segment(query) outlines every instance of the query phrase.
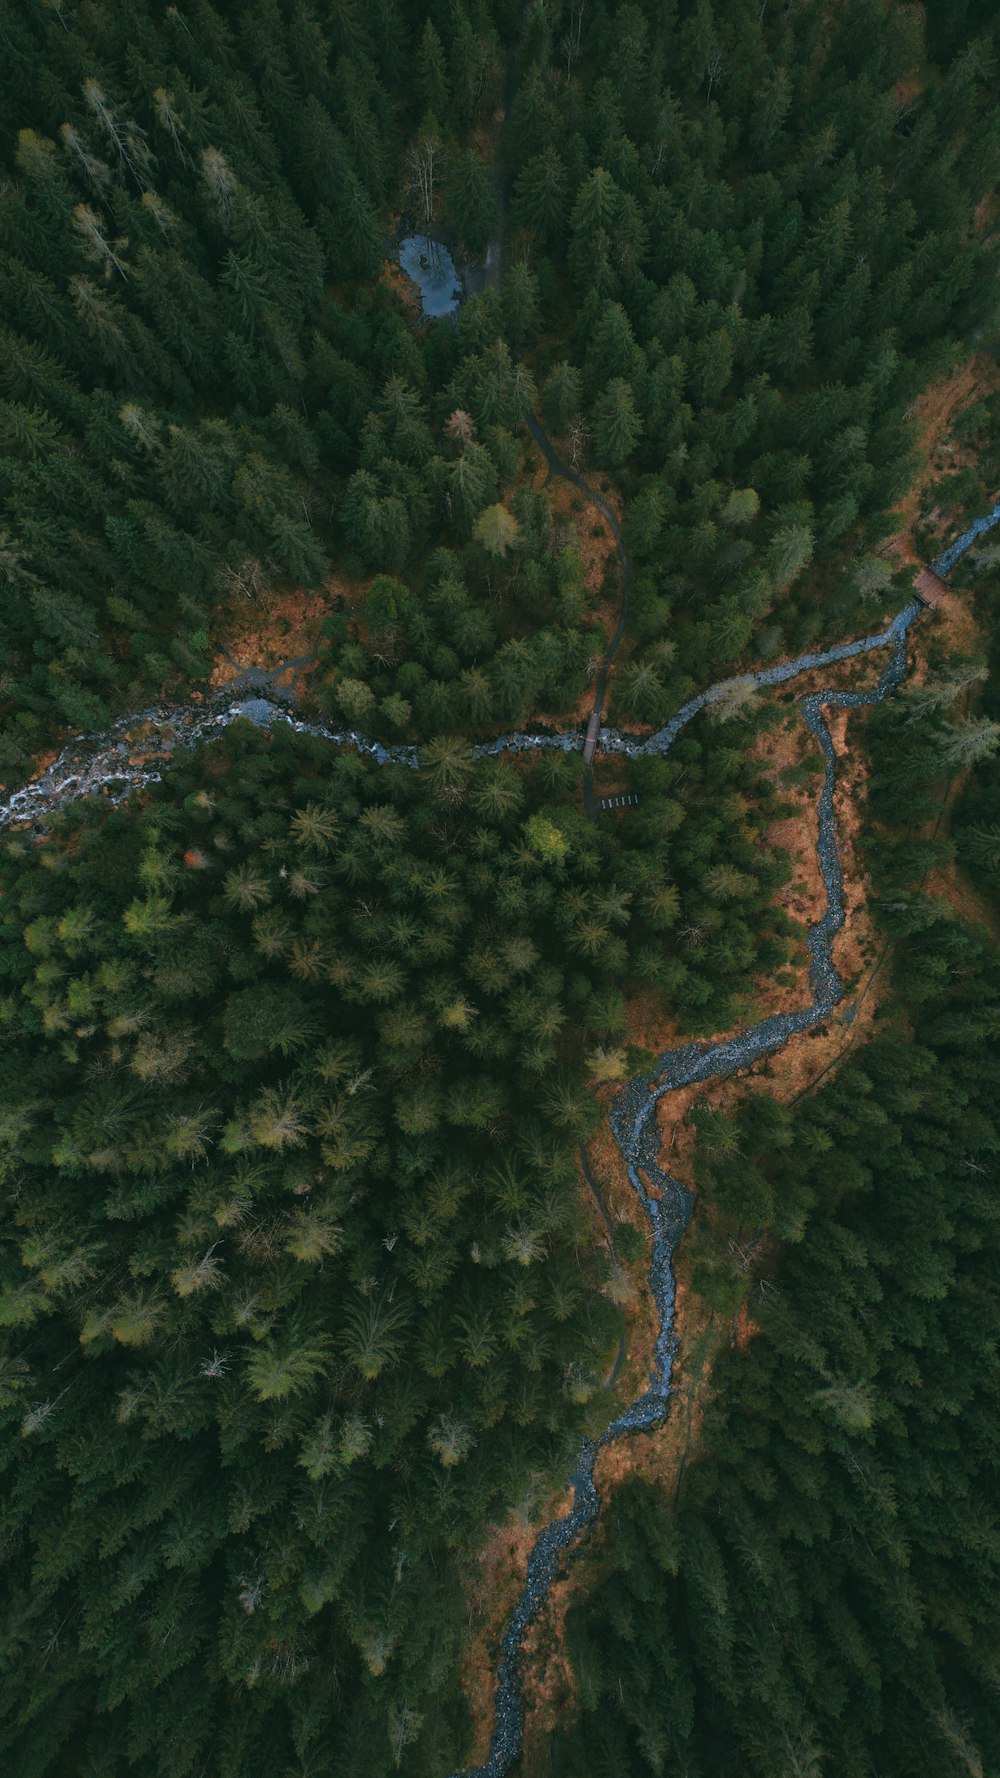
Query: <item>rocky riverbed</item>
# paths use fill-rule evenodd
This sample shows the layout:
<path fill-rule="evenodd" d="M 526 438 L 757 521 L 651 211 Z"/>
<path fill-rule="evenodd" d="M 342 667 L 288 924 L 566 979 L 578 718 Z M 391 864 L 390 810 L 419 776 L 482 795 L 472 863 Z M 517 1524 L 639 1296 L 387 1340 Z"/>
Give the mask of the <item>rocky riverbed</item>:
<path fill-rule="evenodd" d="M 657 1308 L 658 1328 L 648 1386 L 595 1440 L 585 1439 L 569 1477 L 574 1502 L 569 1513 L 541 1528 L 530 1553 L 525 1584 L 507 1623 L 498 1664 L 494 1724 L 488 1759 L 461 1778 L 505 1778 L 521 1752 L 524 1716 L 522 1654 L 525 1634 L 541 1608 L 566 1555 L 598 1517 L 601 1503 L 592 1473 L 599 1450 L 605 1445 L 657 1426 L 667 1413 L 675 1353 L 673 1253 L 692 1211 L 692 1194 L 660 1167 L 656 1104 L 664 1094 L 695 1083 L 738 1074 L 827 1017 L 844 994 L 832 957 L 832 942 L 844 923 L 843 882 L 834 815 L 835 749 L 823 712 L 824 708 L 859 708 L 877 703 L 900 684 L 906 673 L 906 636 L 922 607 L 914 600 L 883 631 L 744 676 L 756 686 L 778 685 L 806 672 L 877 650 L 889 649 L 889 660 L 875 687 L 867 692 L 812 692 L 799 701 L 802 717 L 824 751 L 825 773 L 819 796 L 818 861 L 826 893 L 826 908 L 809 932 L 811 1003 L 795 1011 L 771 1015 L 725 1041 L 683 1044 L 660 1056 L 652 1072 L 631 1079 L 615 1099 L 609 1119 L 632 1185 L 650 1225 L 651 1253 L 647 1282 Z M 209 740 L 231 723 L 243 720 L 268 728 L 280 724 L 355 750 L 378 763 L 420 768 L 420 748 L 411 744 L 387 745 L 360 734 L 298 719 L 287 705 L 265 696 L 252 695 L 181 706 L 154 705 L 121 719 L 106 734 L 78 735 L 37 778 L 0 803 L 0 825 L 34 824 L 83 796 L 96 794 L 118 803 L 139 787 L 160 780 L 174 750 Z M 597 751 L 633 756 L 667 753 L 680 733 L 702 710 L 723 700 L 740 680 L 722 680 L 685 704 L 665 726 L 646 740 L 600 728 Z M 513 732 L 476 745 L 477 757 L 549 749 L 584 751 L 583 729 L 557 733 Z M 1000 504 L 953 543 L 933 566 L 942 576 L 1000 517 Z M 615 520 L 623 577 L 623 625 L 628 587 L 628 558 Z M 555 473 L 568 473 L 549 446 L 546 454 Z M 595 504 L 604 505 L 579 477 L 571 478 Z M 599 713 L 607 673 L 605 669 L 594 710 Z"/>

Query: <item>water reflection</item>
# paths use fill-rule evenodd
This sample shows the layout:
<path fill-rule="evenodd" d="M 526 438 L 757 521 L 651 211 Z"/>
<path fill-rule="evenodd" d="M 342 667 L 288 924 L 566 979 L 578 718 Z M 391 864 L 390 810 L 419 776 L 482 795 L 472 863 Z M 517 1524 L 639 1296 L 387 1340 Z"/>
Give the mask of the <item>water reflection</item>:
<path fill-rule="evenodd" d="M 430 318 L 456 315 L 462 296 L 462 285 L 450 252 L 443 244 L 423 235 L 410 235 L 401 240 L 398 256 L 401 268 L 419 288 L 423 315 Z"/>

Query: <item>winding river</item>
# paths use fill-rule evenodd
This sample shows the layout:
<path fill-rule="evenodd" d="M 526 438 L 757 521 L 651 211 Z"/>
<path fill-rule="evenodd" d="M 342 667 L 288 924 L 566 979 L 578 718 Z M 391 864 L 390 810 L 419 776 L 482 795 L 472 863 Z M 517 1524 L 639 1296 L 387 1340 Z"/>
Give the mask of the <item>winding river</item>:
<path fill-rule="evenodd" d="M 844 994 L 832 957 L 832 942 L 844 923 L 843 883 L 834 818 L 835 750 L 822 708 L 857 708 L 878 702 L 901 682 L 906 672 L 906 633 L 922 607 L 914 600 L 882 632 L 751 675 L 754 685 L 779 684 L 807 670 L 876 650 L 889 649 L 889 659 L 874 688 L 866 692 L 835 691 L 810 693 L 800 701 L 802 716 L 824 751 L 825 769 L 819 800 L 818 858 L 827 896 L 826 911 L 809 930 L 811 1004 L 794 1012 L 772 1015 L 725 1040 L 692 1042 L 661 1054 L 652 1073 L 634 1076 L 612 1102 L 610 1126 L 650 1226 L 652 1252 L 646 1280 L 658 1310 L 658 1329 L 648 1387 L 595 1439 L 584 1440 L 569 1478 L 574 1497 L 569 1514 L 542 1527 L 530 1552 L 525 1583 L 505 1629 L 498 1666 L 494 1726 L 487 1760 L 462 1778 L 504 1778 L 520 1755 L 524 1720 L 522 1654 L 524 1637 L 546 1598 L 565 1554 L 597 1519 L 601 1504 L 593 1473 L 599 1450 L 616 1440 L 658 1426 L 667 1412 L 675 1352 L 673 1253 L 690 1217 L 694 1199 L 688 1189 L 660 1167 L 656 1104 L 672 1090 L 715 1077 L 732 1077 L 782 1046 L 789 1038 L 827 1018 Z M 724 698 L 734 681 L 721 682 L 685 705 L 663 729 L 642 744 L 601 730 L 603 746 L 627 754 L 666 753 L 684 726 L 704 708 Z"/>
<path fill-rule="evenodd" d="M 609 1122 L 633 1187 L 650 1225 L 651 1257 L 647 1275 L 659 1322 L 648 1387 L 594 1439 L 584 1440 L 568 1480 L 574 1494 L 571 1511 L 540 1529 L 529 1555 L 526 1580 L 506 1626 L 498 1665 L 494 1723 L 488 1758 L 460 1778 L 504 1778 L 520 1755 L 523 1735 L 523 1644 L 568 1551 L 595 1521 L 601 1508 L 593 1470 L 602 1447 L 660 1424 L 667 1412 L 675 1353 L 673 1252 L 692 1212 L 693 1195 L 660 1167 L 656 1104 L 667 1092 L 699 1082 L 736 1075 L 830 1015 L 845 993 L 832 957 L 833 940 L 844 924 L 843 880 L 834 818 L 835 750 L 823 710 L 858 708 L 878 703 L 905 678 L 907 633 L 922 607 L 913 600 L 884 629 L 866 637 L 715 684 L 683 706 L 667 724 L 645 741 L 598 726 L 610 665 L 625 628 L 629 579 L 628 560 L 617 518 L 599 495 L 561 462 L 535 422 L 529 426 L 555 473 L 566 475 L 607 518 L 612 527 L 622 566 L 622 609 L 599 676 L 588 735 L 512 733 L 475 746 L 477 757 L 547 748 L 585 752 L 589 778 L 589 755 L 595 750 L 632 756 L 667 753 L 687 723 L 748 680 L 758 688 L 784 683 L 805 672 L 883 649 L 889 658 L 875 686 L 867 691 L 819 691 L 803 696 L 798 707 L 826 757 L 819 799 L 817 855 L 826 892 L 826 910 L 809 930 L 811 1004 L 797 1011 L 769 1016 L 732 1037 L 683 1044 L 659 1056 L 653 1071 L 632 1078 L 613 1101 Z M 257 691 L 234 699 L 231 692 L 203 705 L 155 705 L 120 720 L 104 735 L 79 735 L 39 777 L 0 803 L 0 826 L 36 821 L 84 795 L 99 793 L 115 804 L 144 784 L 159 781 L 175 748 L 192 746 L 242 718 L 265 728 L 280 724 L 355 749 L 378 762 L 420 767 L 420 750 L 412 745 L 387 746 L 359 734 L 297 719 L 286 707 Z M 1000 522 L 1000 502 L 987 517 L 978 520 L 939 557 L 934 569 L 944 576 L 981 535 Z"/>
<path fill-rule="evenodd" d="M 789 1038 L 825 1020 L 843 997 L 843 984 L 833 961 L 832 946 L 846 916 L 834 810 L 836 754 L 823 709 L 858 709 L 879 702 L 906 677 L 906 634 L 923 607 L 913 600 L 880 632 L 753 673 L 719 682 L 684 705 L 666 725 L 643 743 L 601 728 L 597 745 L 607 752 L 665 754 L 688 722 L 748 678 L 757 687 L 781 684 L 805 672 L 874 651 L 887 650 L 890 656 L 875 686 L 867 691 L 818 691 L 800 699 L 801 716 L 824 752 L 825 770 L 819 796 L 817 855 L 826 894 L 826 909 L 808 931 L 810 1004 L 794 1012 L 775 1014 L 724 1040 L 692 1042 L 662 1053 L 651 1073 L 633 1077 L 611 1104 L 610 1124 L 633 1188 L 650 1224 L 651 1256 L 646 1280 L 658 1310 L 658 1329 L 648 1387 L 595 1439 L 584 1440 L 568 1480 L 574 1496 L 569 1513 L 541 1528 L 529 1555 L 525 1584 L 507 1623 L 498 1664 L 494 1725 L 487 1760 L 451 1778 L 505 1778 L 521 1753 L 524 1719 L 522 1654 L 525 1635 L 544 1603 L 566 1555 L 598 1517 L 601 1503 L 593 1475 L 597 1456 L 605 1445 L 660 1424 L 667 1413 L 675 1353 L 673 1253 L 691 1215 L 692 1192 L 660 1167 L 656 1104 L 668 1092 L 713 1078 L 733 1077 L 783 1046 Z M 980 536 L 1000 522 L 1000 502 L 987 517 L 978 520 L 935 561 L 934 570 L 944 576 Z M 624 601 L 627 596 L 627 558 L 623 554 Z M 571 477 L 592 498 L 586 483 Z M 617 647 L 621 625 L 610 648 Z"/>

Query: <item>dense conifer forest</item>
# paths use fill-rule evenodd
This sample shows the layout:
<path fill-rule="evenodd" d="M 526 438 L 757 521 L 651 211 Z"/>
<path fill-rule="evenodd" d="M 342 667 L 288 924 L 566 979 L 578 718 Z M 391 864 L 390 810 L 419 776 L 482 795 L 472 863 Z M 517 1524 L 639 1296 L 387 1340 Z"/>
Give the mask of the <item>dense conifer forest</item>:
<path fill-rule="evenodd" d="M 623 716 L 657 722 L 682 700 L 684 685 L 838 628 L 887 590 L 888 566 L 871 552 L 915 466 L 908 409 L 918 391 L 992 311 L 993 242 L 974 222 L 1000 168 L 990 8 L 917 6 L 714 3 L 600 7 L 340 5 L 50 5 L 37 0 L 4 15 L 0 95 L 5 127 L 2 306 L 5 732 L 0 768 L 15 776 L 55 726 L 98 727 L 128 699 L 192 681 L 206 670 L 218 603 L 291 581 L 321 585 L 332 561 L 406 577 L 415 595 L 396 659 L 359 642 L 330 674 L 325 697 L 353 720 L 375 713 L 395 732 L 507 721 L 574 701 L 588 657 L 573 564 L 546 550 L 536 503 L 517 481 L 522 415 L 537 398 L 549 429 L 619 476 L 635 563 L 633 665 L 615 692 Z M 509 195 L 503 282 L 465 303 L 459 319 L 416 331 L 380 274 L 392 215 L 408 214 L 476 253 L 496 230 L 500 195 Z M 851 565 L 832 595 L 822 570 L 846 555 Z M 481 524 L 505 494 L 514 526 Z M 510 96 L 497 177 L 497 115 Z M 424 559 L 438 539 L 460 560 Z"/>
<path fill-rule="evenodd" d="M 822 771 L 808 750 L 780 781 L 765 767 L 793 697 L 750 695 L 748 669 L 881 628 L 911 596 L 912 566 L 886 548 L 923 465 L 916 404 L 928 385 L 998 347 L 999 26 L 990 0 L 428 0 L 32 0 L 0 10 L 0 781 L 16 788 L 66 739 L 158 701 L 203 705 L 223 634 L 264 620 L 275 599 L 320 598 L 326 615 L 303 713 L 421 750 L 419 770 L 239 721 L 119 808 L 93 797 L 0 835 L 0 1761 L 19 1778 L 440 1778 L 472 1763 L 491 1674 L 468 1675 L 470 1564 L 514 1508 L 538 1524 L 580 1447 L 617 1413 L 648 1243 L 631 1220 L 605 1226 L 580 1178 L 580 1148 L 605 1129 L 611 1093 L 653 1062 L 652 1038 L 730 1033 L 807 973 L 804 925 L 781 904 L 794 864 L 770 833 Z M 669 1486 L 625 1478 L 576 1569 L 565 1626 L 566 1709 L 518 1769 L 569 1778 L 971 1778 L 1000 1769 L 997 1474 L 1000 713 L 996 564 L 987 548 L 954 579 L 976 643 L 950 652 L 929 618 L 920 676 L 849 730 L 866 778 L 858 852 L 885 962 L 878 1019 L 818 1088 L 794 1103 L 757 1085 L 696 1124 L 691 1276 L 702 1308 L 753 1333 L 719 1353 L 695 1449 Z M 581 741 L 619 611 L 626 616 L 603 716 L 645 736 L 712 681 L 736 674 L 735 690 L 661 756 L 597 762 L 627 810 L 594 819 L 572 749 L 478 757 L 473 743 L 524 727 Z M 955 420 L 957 470 L 928 496 L 918 553 L 992 508 L 1000 459 L 996 383 Z M 448 246 L 466 281 L 456 317 L 425 321 L 395 262 L 410 231 Z M 621 516 L 621 559 L 578 490 L 559 507 L 544 482 L 527 415 Z"/>
<path fill-rule="evenodd" d="M 748 1346 L 720 1359 L 700 1451 L 673 1498 L 639 1480 L 614 1495 L 607 1532 L 566 1635 L 579 1691 L 580 1721 L 553 1744 L 552 1769 L 561 1774 L 776 1773 L 917 1776 L 992 1772 L 1000 1761 L 995 1602 L 1000 1579 L 996 1516 L 1000 1226 L 997 1192 L 1000 950 L 994 932 L 961 923 L 946 901 L 922 892 L 921 875 L 941 854 L 891 817 L 903 786 L 914 823 L 934 815 L 948 739 L 946 720 L 913 722 L 905 694 L 871 718 L 872 808 L 885 823 L 870 861 L 884 929 L 892 936 L 895 997 L 876 1036 L 815 1093 L 790 1109 L 767 1095 L 748 1094 L 736 1118 L 706 1121 L 698 1147 L 696 1178 L 720 1222 L 700 1269 L 699 1289 L 722 1315 L 745 1301 L 756 1331 Z M 998 773 L 966 791 L 954 829 L 959 854 L 980 858 Z M 778 1228 L 793 1242 L 747 1262 L 766 1229 Z M 988 886 L 997 907 L 996 863 Z"/>

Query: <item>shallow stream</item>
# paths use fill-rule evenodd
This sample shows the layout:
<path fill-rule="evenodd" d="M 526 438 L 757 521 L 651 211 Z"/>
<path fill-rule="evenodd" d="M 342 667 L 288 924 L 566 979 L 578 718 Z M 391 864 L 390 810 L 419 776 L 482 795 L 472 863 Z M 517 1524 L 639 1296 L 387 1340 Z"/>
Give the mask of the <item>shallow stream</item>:
<path fill-rule="evenodd" d="M 857 708 L 878 702 L 901 682 L 906 672 L 906 634 L 922 607 L 913 601 L 883 632 L 749 676 L 757 686 L 780 683 L 812 668 L 886 647 L 891 656 L 875 687 L 869 692 L 830 691 L 809 694 L 799 702 L 803 717 L 825 752 L 825 772 L 819 800 L 818 857 L 828 900 L 824 914 L 809 930 L 811 1005 L 794 1012 L 769 1016 L 734 1036 L 715 1042 L 691 1042 L 661 1054 L 652 1072 L 633 1077 L 615 1098 L 610 1115 L 611 1129 L 651 1229 L 651 1258 L 646 1280 L 657 1307 L 659 1325 L 647 1387 L 598 1437 L 583 1442 L 569 1479 L 574 1499 L 570 1512 L 541 1529 L 529 1556 L 526 1581 L 505 1631 L 498 1668 L 494 1728 L 487 1761 L 467 1773 L 467 1778 L 504 1778 L 520 1754 L 523 1730 L 522 1644 L 558 1573 L 562 1556 L 597 1518 L 601 1506 L 593 1470 L 601 1447 L 659 1424 L 666 1415 L 677 1343 L 673 1322 L 675 1282 L 670 1261 L 693 1208 L 692 1193 L 660 1167 L 656 1104 L 666 1093 L 698 1082 L 734 1076 L 782 1046 L 792 1036 L 828 1018 L 845 992 L 832 959 L 832 941 L 844 923 L 843 883 L 834 821 L 835 752 L 822 707 Z M 643 744 L 601 732 L 601 741 L 626 754 L 666 753 L 683 727 L 707 705 L 720 701 L 732 681 L 722 682 L 686 705 L 667 726 Z"/>
<path fill-rule="evenodd" d="M 462 1778 L 505 1778 L 521 1752 L 524 1719 L 522 1653 L 525 1634 L 542 1606 L 567 1552 L 598 1517 L 601 1503 L 592 1472 L 601 1447 L 659 1424 L 667 1412 L 675 1353 L 673 1252 L 692 1212 L 692 1193 L 660 1167 L 656 1104 L 668 1092 L 698 1082 L 735 1076 L 830 1015 L 845 993 L 832 959 L 832 942 L 844 923 L 843 881 L 834 817 L 835 751 L 822 709 L 863 707 L 877 703 L 900 684 L 906 673 L 906 637 L 922 606 L 913 600 L 880 632 L 747 675 L 721 681 L 688 702 L 662 729 L 644 741 L 603 728 L 597 734 L 597 751 L 629 755 L 666 754 L 687 723 L 748 679 L 757 687 L 783 683 L 805 672 L 877 650 L 890 650 L 887 664 L 872 690 L 813 692 L 799 700 L 803 718 L 824 752 L 825 772 L 819 798 L 818 860 L 826 892 L 826 910 L 809 931 L 811 1005 L 793 1012 L 771 1015 L 732 1037 L 684 1044 L 660 1055 L 652 1072 L 632 1078 L 614 1100 L 609 1120 L 633 1188 L 650 1224 L 651 1256 L 647 1279 L 660 1322 L 647 1387 L 597 1438 L 584 1440 L 567 1481 L 574 1492 L 571 1511 L 540 1529 L 529 1556 L 525 1584 L 508 1620 L 498 1665 L 494 1723 L 488 1758 Z M 286 707 L 264 696 L 222 697 L 207 705 L 155 705 L 118 721 L 105 735 L 79 735 L 38 778 L 0 803 L 0 826 L 36 820 L 82 796 L 97 793 L 116 803 L 141 786 L 160 779 L 173 751 L 211 738 L 234 721 L 248 720 L 264 728 L 280 724 L 354 749 L 381 764 L 394 762 L 419 770 L 420 748 L 412 745 L 387 746 L 356 733 L 296 719 Z M 558 734 L 511 733 L 475 746 L 477 757 L 549 748 L 583 751 L 583 732 Z M 1000 522 L 1000 502 L 986 519 L 979 520 L 944 552 L 933 567 L 944 576 L 981 535 Z M 616 519 L 614 523 L 627 595 L 627 560 Z M 549 446 L 545 452 L 555 473 L 567 473 Z M 598 499 L 575 474 L 572 479 L 598 505 Z"/>
<path fill-rule="evenodd" d="M 884 648 L 891 651 L 887 664 L 872 690 L 813 692 L 799 700 L 803 719 L 822 747 L 826 766 L 819 796 L 817 855 L 826 892 L 826 909 L 809 931 L 811 1005 L 790 1013 L 771 1015 L 723 1041 L 692 1042 L 662 1053 L 651 1073 L 633 1077 L 614 1099 L 609 1120 L 633 1188 L 650 1224 L 651 1258 L 646 1279 L 657 1308 L 659 1325 L 647 1388 L 595 1439 L 584 1440 L 567 1482 L 574 1492 L 571 1511 L 540 1529 L 529 1555 L 526 1580 L 505 1629 L 498 1666 L 493 1733 L 486 1762 L 451 1778 L 504 1778 L 520 1756 L 523 1737 L 523 1647 L 525 1635 L 544 1603 L 566 1555 L 598 1517 L 601 1505 L 593 1471 L 601 1447 L 661 1423 L 667 1413 L 675 1354 L 673 1253 L 690 1217 L 694 1200 L 689 1190 L 660 1167 L 656 1104 L 666 1093 L 698 1082 L 735 1076 L 784 1045 L 787 1040 L 828 1018 L 845 993 L 832 957 L 833 940 L 844 924 L 843 880 L 834 815 L 836 756 L 823 708 L 853 709 L 876 704 L 906 677 L 906 634 L 923 607 L 913 600 L 882 632 L 748 675 L 755 686 L 777 685 L 809 670 Z M 671 721 L 644 743 L 601 729 L 597 745 L 608 752 L 665 754 L 686 724 L 703 709 L 724 699 L 737 679 L 718 683 L 685 705 Z M 984 532 L 1000 522 L 1000 503 L 986 519 L 977 521 L 933 565 L 943 576 Z"/>

